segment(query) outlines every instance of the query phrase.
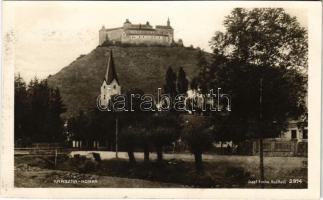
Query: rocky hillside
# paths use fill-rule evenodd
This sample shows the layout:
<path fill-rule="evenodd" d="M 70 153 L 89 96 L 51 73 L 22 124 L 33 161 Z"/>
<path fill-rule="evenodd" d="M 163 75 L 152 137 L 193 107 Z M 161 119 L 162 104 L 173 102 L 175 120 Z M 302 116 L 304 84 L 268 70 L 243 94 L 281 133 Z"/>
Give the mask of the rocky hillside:
<path fill-rule="evenodd" d="M 157 94 L 157 87 L 163 88 L 166 70 L 170 65 L 176 73 L 182 66 L 190 81 L 198 72 L 197 60 L 198 50 L 196 49 L 181 47 L 130 47 L 112 46 L 110 47 L 98 47 L 88 54 L 81 56 L 56 74 L 48 78 L 49 84 L 60 89 L 63 100 L 68 110 L 65 116 L 70 116 L 78 113 L 80 109 L 85 110 L 96 106 L 96 98 L 100 93 L 100 87 L 102 83 L 106 69 L 107 55 L 112 48 L 117 73 L 119 81 L 122 87 L 122 91 L 126 91 L 132 88 L 138 88 L 147 93 Z M 211 60 L 211 54 L 205 53 L 207 60 Z"/>

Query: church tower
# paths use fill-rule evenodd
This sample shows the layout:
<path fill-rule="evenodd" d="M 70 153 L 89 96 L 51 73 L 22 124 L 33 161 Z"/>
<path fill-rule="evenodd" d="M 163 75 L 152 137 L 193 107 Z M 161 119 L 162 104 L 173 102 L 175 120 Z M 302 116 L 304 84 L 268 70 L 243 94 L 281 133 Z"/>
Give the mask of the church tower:
<path fill-rule="evenodd" d="M 120 95 L 121 93 L 121 87 L 119 84 L 113 58 L 112 51 L 113 50 L 110 50 L 109 57 L 107 61 L 107 67 L 106 72 L 101 88 L 101 93 L 100 97 L 101 105 L 105 107 L 107 107 L 113 95 Z"/>

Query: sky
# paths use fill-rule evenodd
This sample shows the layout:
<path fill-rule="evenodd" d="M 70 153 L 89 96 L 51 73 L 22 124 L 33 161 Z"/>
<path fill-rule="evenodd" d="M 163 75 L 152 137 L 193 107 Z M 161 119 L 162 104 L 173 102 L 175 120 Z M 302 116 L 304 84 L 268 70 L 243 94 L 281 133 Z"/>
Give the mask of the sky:
<path fill-rule="evenodd" d="M 113 1 L 108 2 L 102 1 L 98 2 L 72 1 L 49 2 L 31 1 L 33 2 L 11 1 L 3 2 L 4 10 L 4 33 L 10 33 L 12 40 L 14 50 L 13 60 L 14 58 L 15 73 L 19 73 L 28 83 L 33 77 L 46 78 L 49 74 L 53 75 L 68 65 L 80 55 L 90 53 L 98 44 L 98 31 L 104 24 L 106 28 L 120 27 L 127 18 L 133 23 L 145 23 L 149 21 L 151 25 L 165 25 L 168 17 L 174 30 L 175 40 L 182 39 L 185 46 L 193 45 L 195 47 L 199 47 L 210 53 L 209 42 L 215 31 L 224 31 L 223 22 L 226 15 L 230 14 L 231 10 L 238 5 L 236 2 L 212 2 L 204 1 L 196 2 L 192 1 L 168 2 L 139 2 Z M 307 26 L 307 12 L 303 10 L 299 3 L 292 7 L 290 3 L 285 9 L 290 14 L 297 17 L 302 26 Z"/>

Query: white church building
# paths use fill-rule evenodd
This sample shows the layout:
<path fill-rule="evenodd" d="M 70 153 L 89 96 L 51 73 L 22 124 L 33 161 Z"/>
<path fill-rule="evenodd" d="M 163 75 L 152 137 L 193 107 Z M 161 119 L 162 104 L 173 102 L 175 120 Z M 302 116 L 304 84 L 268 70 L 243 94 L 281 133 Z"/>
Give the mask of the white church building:
<path fill-rule="evenodd" d="M 116 70 L 114 64 L 112 49 L 109 54 L 109 57 L 107 61 L 107 67 L 104 79 L 101 86 L 100 104 L 104 107 L 107 107 L 110 101 L 112 96 L 121 94 L 121 87 L 118 80 Z"/>
<path fill-rule="evenodd" d="M 116 71 L 114 63 L 112 50 L 110 50 L 109 55 L 107 59 L 106 72 L 100 90 L 100 94 L 99 98 L 101 106 L 102 107 L 108 107 L 111 99 L 114 95 L 120 95 L 121 93 L 121 87 L 118 80 Z M 86 144 L 81 140 L 73 140 L 72 143 L 72 147 L 75 148 L 85 148 L 83 147 L 90 148 L 96 148 L 94 149 L 100 148 L 100 144 L 98 140 L 91 141 L 91 144 Z"/>

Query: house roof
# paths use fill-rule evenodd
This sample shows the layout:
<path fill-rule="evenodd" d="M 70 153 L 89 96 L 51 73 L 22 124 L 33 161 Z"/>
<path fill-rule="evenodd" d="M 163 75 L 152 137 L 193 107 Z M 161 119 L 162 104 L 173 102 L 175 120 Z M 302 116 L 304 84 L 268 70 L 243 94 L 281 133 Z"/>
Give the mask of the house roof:
<path fill-rule="evenodd" d="M 105 76 L 105 80 L 107 84 L 109 84 L 115 79 L 119 85 L 118 77 L 117 79 L 117 74 L 115 68 L 114 61 L 113 57 L 112 50 L 110 50 L 109 57 L 109 58 L 107 62 L 107 68 Z"/>

